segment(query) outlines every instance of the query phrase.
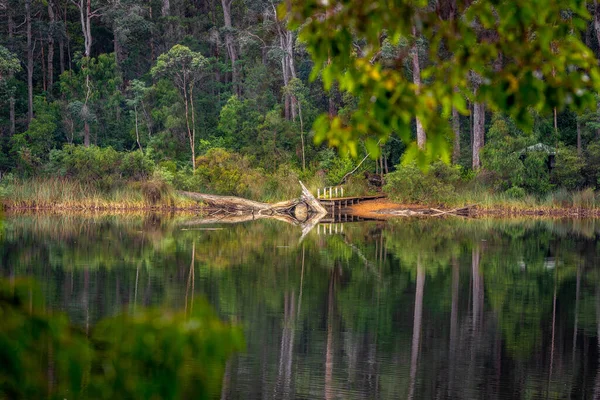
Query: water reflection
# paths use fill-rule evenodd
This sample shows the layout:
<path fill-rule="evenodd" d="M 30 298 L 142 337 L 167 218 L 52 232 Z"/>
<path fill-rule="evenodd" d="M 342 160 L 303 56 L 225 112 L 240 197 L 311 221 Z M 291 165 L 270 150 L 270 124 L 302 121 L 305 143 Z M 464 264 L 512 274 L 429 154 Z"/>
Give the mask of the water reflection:
<path fill-rule="evenodd" d="M 91 330 L 100 318 L 142 306 L 167 305 L 188 312 L 191 297 L 205 295 L 223 319 L 243 325 L 248 351 L 231 359 L 226 369 L 220 398 L 235 399 L 281 398 L 373 398 L 495 398 L 592 398 L 599 395 L 600 291 L 598 269 L 600 222 L 584 220 L 403 220 L 395 223 L 335 221 L 312 230 L 299 244 L 300 230 L 273 220 L 232 226 L 189 226 L 189 219 L 139 216 L 96 217 L 19 216 L 7 218 L 0 248 L 1 271 L 6 277 L 36 276 L 51 308 L 65 310 L 80 327 Z"/>

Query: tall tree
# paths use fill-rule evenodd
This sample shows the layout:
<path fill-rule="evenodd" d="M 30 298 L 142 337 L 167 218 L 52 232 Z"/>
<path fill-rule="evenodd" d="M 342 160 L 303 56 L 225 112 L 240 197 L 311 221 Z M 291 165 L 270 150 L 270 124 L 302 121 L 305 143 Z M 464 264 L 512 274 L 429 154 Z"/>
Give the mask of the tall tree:
<path fill-rule="evenodd" d="M 28 112 L 27 119 L 29 124 L 33 118 L 34 114 L 33 107 L 33 74 L 34 70 L 33 57 L 32 30 L 31 13 L 31 0 L 25 0 L 25 14 L 26 31 L 27 65 L 27 76 L 28 98 Z"/>
<path fill-rule="evenodd" d="M 192 164 L 194 172 L 196 167 L 195 153 L 196 131 L 194 100 L 194 89 L 205 75 L 208 64 L 208 60 L 199 53 L 191 51 L 188 47 L 180 45 L 175 45 L 169 52 L 165 53 L 158 57 L 156 65 L 152 68 L 151 73 L 155 78 L 166 77 L 178 88 L 184 100 L 185 116 L 188 138 L 192 156 Z"/>
<path fill-rule="evenodd" d="M 417 95 L 420 91 L 421 85 L 421 69 L 419 61 L 419 55 L 417 30 L 415 25 L 413 25 L 412 30 L 413 35 L 414 43 L 412 50 L 413 78 L 413 83 L 415 84 Z M 421 150 L 425 148 L 426 142 L 426 134 L 423 126 L 421 121 L 418 116 L 416 119 L 417 145 Z"/>
<path fill-rule="evenodd" d="M 48 44 L 47 67 L 47 83 L 48 91 L 51 95 L 54 82 L 54 45 L 55 41 L 56 21 L 56 15 L 54 9 L 54 0 L 47 0 L 47 8 L 49 20 L 48 35 Z"/>
<path fill-rule="evenodd" d="M 231 65 L 233 92 L 239 96 L 241 96 L 241 88 L 237 62 L 238 60 L 238 54 L 236 44 L 234 37 L 234 29 L 232 25 L 231 8 L 233 0 L 221 0 L 223 10 L 225 34 L 225 43 L 228 55 Z"/>

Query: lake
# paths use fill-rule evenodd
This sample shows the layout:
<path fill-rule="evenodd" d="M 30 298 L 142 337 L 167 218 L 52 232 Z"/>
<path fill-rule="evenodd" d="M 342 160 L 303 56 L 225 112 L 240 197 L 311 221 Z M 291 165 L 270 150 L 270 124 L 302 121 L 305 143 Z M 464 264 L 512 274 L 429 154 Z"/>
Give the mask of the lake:
<path fill-rule="evenodd" d="M 301 229 L 278 221 L 258 221 L 235 225 L 201 225 L 194 217 L 158 215 L 5 215 L 0 236 L 1 275 L 9 281 L 25 276 L 37 279 L 49 312 L 64 311 L 75 325 L 87 333 L 103 318 L 152 306 L 164 306 L 184 310 L 196 299 L 205 297 L 222 320 L 242 327 L 247 350 L 230 358 L 225 369 L 221 394 L 222 399 L 591 399 L 600 397 L 599 349 L 600 317 L 600 220 L 495 219 L 400 219 L 396 221 L 342 222 L 318 225 L 301 241 Z"/>

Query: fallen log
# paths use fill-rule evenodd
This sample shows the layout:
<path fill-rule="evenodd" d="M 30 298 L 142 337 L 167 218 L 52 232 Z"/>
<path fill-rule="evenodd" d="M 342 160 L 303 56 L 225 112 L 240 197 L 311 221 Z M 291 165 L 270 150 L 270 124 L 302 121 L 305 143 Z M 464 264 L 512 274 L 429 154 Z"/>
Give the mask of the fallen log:
<path fill-rule="evenodd" d="M 296 199 L 275 203 L 264 203 L 233 196 L 223 196 L 197 193 L 193 192 L 178 192 L 182 195 L 203 202 L 207 205 L 205 209 L 207 215 L 187 222 L 186 225 L 201 224 L 230 223 L 238 223 L 267 218 L 275 219 L 302 227 L 302 240 L 315 225 L 326 215 L 327 211 L 303 184 L 300 180 L 302 195 Z"/>

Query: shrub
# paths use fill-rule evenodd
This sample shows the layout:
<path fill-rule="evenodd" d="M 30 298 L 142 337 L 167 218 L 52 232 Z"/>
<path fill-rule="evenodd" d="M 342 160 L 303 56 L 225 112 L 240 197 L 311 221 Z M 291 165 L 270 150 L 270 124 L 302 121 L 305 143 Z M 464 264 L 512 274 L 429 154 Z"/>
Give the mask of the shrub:
<path fill-rule="evenodd" d="M 555 166 L 551 173 L 552 183 L 558 186 L 564 187 L 568 190 L 573 190 L 580 189 L 584 183 L 584 177 L 582 173 L 584 165 L 584 161 L 577 153 L 576 149 L 560 146 L 557 152 Z"/>
<path fill-rule="evenodd" d="M 121 177 L 125 179 L 138 181 L 148 179 L 152 174 L 154 170 L 154 162 L 143 154 L 140 150 L 137 150 L 132 152 L 123 154 L 120 169 Z"/>
<path fill-rule="evenodd" d="M 522 199 L 526 196 L 526 192 L 523 188 L 515 186 L 512 187 L 505 191 L 505 193 L 509 198 L 516 199 Z"/>
<path fill-rule="evenodd" d="M 591 187 L 600 188 L 600 143 L 591 143 L 585 150 L 584 154 L 586 166 L 583 170 L 585 180 L 585 184 Z"/>
<path fill-rule="evenodd" d="M 251 168 L 250 159 L 237 153 L 232 153 L 220 148 L 215 148 L 209 150 L 205 155 L 197 157 L 196 162 L 197 168 L 194 175 L 196 179 L 192 184 L 201 190 L 222 194 L 243 196 L 252 192 L 256 192 L 256 187 L 264 185 L 264 177 L 256 170 Z"/>
<path fill-rule="evenodd" d="M 60 150 L 51 150 L 50 155 L 50 161 L 48 165 L 48 172 L 56 176 L 71 178 L 86 183 L 95 184 L 100 187 L 106 189 L 124 181 L 137 180 L 144 180 L 151 176 L 154 169 L 154 163 L 139 151 L 128 153 L 120 153 L 110 147 L 102 148 L 95 146 L 86 147 L 73 145 L 66 145 Z"/>
<path fill-rule="evenodd" d="M 528 152 L 523 162 L 524 168 L 523 187 L 529 192 L 538 195 L 543 195 L 549 192 L 553 186 L 550 182 L 550 176 L 547 163 L 548 155 L 544 152 Z"/>
<path fill-rule="evenodd" d="M 427 173 L 423 171 L 414 163 L 398 166 L 396 170 L 386 176 L 386 183 L 383 189 L 388 195 L 394 199 L 405 202 L 416 203 L 435 203 L 442 204 L 451 202 L 455 197 L 455 190 L 456 186 L 460 181 L 460 172 L 459 167 L 450 166 L 438 161 L 432 165 Z"/>

